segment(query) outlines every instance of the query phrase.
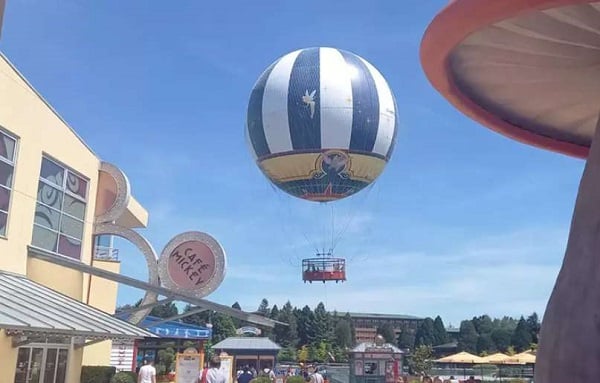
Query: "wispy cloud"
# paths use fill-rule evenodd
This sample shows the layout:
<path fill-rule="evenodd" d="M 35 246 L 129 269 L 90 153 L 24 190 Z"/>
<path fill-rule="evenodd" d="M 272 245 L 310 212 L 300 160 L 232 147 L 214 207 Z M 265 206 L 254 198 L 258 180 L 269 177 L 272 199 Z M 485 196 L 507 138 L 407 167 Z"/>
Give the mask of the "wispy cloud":
<path fill-rule="evenodd" d="M 319 301 L 324 301 L 331 310 L 402 313 L 426 316 L 442 315 L 446 321 L 457 323 L 462 319 L 485 313 L 492 315 L 525 315 L 535 311 L 542 314 L 558 271 L 566 237 L 566 231 L 562 229 L 541 229 L 527 231 L 509 232 L 501 235 L 474 239 L 468 243 L 451 246 L 443 253 L 415 252 L 384 253 L 373 246 L 372 257 L 354 263 L 351 258 L 348 267 L 348 281 L 343 284 L 303 284 L 300 279 L 300 268 L 285 267 L 278 262 L 255 264 L 231 265 L 233 277 L 223 285 L 224 291 L 216 296 L 221 299 L 235 291 L 235 298 L 247 309 L 254 309 L 262 297 L 267 297 L 271 303 L 280 305 L 289 300 L 294 304 L 300 306 L 307 304 L 314 307 Z"/>

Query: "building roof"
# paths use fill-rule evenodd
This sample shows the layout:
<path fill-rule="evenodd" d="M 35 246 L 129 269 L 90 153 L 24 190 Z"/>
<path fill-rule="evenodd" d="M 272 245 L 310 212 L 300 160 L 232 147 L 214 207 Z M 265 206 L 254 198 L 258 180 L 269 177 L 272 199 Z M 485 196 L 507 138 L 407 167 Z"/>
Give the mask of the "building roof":
<path fill-rule="evenodd" d="M 376 352 L 382 352 L 390 350 L 394 353 L 403 353 L 403 351 L 396 346 L 390 343 L 385 343 L 380 346 L 377 345 L 373 342 L 365 342 L 359 344 L 350 351 L 353 353 Z"/>
<path fill-rule="evenodd" d="M 374 313 L 366 313 L 350 312 L 349 315 L 353 318 L 379 319 L 383 319 L 394 320 L 392 319 L 401 320 L 422 320 L 423 318 L 415 316 L 410 315 L 396 314 Z M 336 316 L 345 316 L 347 313 L 338 312 Z"/>
<path fill-rule="evenodd" d="M 230 337 L 212 346 L 213 349 L 231 350 L 235 349 L 236 350 L 244 349 L 245 350 L 280 350 L 281 347 L 270 339 L 265 337 Z"/>
<path fill-rule="evenodd" d="M 212 335 L 212 329 L 206 327 L 189 324 L 174 320 L 166 321 L 162 318 L 153 316 L 146 316 L 139 326 L 163 338 L 171 338 L 188 339 L 201 340 L 210 339 Z M 128 314 L 116 314 L 115 316 L 121 319 L 127 318 Z"/>
<path fill-rule="evenodd" d="M 20 275 L 0 271 L 0 328 L 25 333 L 39 333 L 51 335 L 80 336 L 89 339 L 131 339 L 149 337 L 155 337 L 155 335 L 134 325 L 114 317 L 100 310 L 60 293 Z"/>
<path fill-rule="evenodd" d="M 458 342 L 454 341 L 455 342 L 451 342 L 435 346 L 431 347 L 434 349 L 450 349 L 457 348 L 458 346 Z"/>

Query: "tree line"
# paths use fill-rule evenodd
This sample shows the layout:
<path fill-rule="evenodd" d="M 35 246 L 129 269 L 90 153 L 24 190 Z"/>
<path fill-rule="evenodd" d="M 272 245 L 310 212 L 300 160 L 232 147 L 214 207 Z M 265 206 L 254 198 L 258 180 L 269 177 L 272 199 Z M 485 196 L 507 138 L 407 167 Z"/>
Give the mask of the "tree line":
<path fill-rule="evenodd" d="M 400 348 L 412 350 L 423 346 L 432 347 L 457 342 L 458 351 L 465 351 L 480 355 L 485 355 L 497 352 L 519 352 L 537 346 L 540 324 L 537 314 L 533 313 L 526 318 L 522 317 L 518 319 L 507 317 L 493 319 L 487 315 L 478 316 L 461 322 L 458 333 L 448 333 L 441 316 L 423 318 L 417 327 L 407 326 L 397 330 L 389 323 L 385 323 L 376 330 L 387 342 L 396 345 Z M 267 336 L 282 347 L 279 357 L 280 361 L 307 361 L 324 362 L 329 361 L 344 362 L 348 359 L 347 350 L 354 346 L 355 330 L 349 313 L 328 312 L 321 301 L 313 310 L 308 305 L 301 308 L 294 306 L 288 301 L 280 309 L 276 304 L 271 307 L 265 297 L 257 307 L 257 314 L 288 324 L 288 326 L 278 325 L 271 329 L 262 329 L 262 336 Z M 207 352 L 211 345 L 236 334 L 236 329 L 245 325 L 241 320 L 210 310 L 183 317 L 182 322 L 201 326 L 212 323 L 213 338 L 207 345 Z M 150 315 L 165 318 L 171 317 L 179 314 L 177 306 L 172 302 L 154 307 Z M 184 313 L 195 308 L 187 304 L 184 309 Z M 237 301 L 232 307 L 238 309 L 242 309 Z M 116 309 L 118 311 L 131 307 L 127 305 Z"/>

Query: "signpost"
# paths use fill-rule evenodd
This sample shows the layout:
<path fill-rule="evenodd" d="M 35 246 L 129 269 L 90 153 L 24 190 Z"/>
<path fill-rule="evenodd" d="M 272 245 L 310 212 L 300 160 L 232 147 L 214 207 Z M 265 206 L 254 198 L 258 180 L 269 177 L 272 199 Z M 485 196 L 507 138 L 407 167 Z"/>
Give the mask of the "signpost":
<path fill-rule="evenodd" d="M 225 383 L 233 383 L 233 375 L 234 371 L 233 360 L 233 356 L 225 355 L 227 354 L 223 353 L 220 356 L 221 363 L 221 367 L 220 367 L 223 373 L 227 378 L 227 382 Z"/>
<path fill-rule="evenodd" d="M 176 357 L 176 365 L 175 369 L 176 373 L 176 378 L 175 383 L 197 383 L 197 381 L 201 371 L 203 362 L 203 354 L 198 354 L 196 349 L 189 349 L 184 351 L 184 353 L 178 353 Z"/>

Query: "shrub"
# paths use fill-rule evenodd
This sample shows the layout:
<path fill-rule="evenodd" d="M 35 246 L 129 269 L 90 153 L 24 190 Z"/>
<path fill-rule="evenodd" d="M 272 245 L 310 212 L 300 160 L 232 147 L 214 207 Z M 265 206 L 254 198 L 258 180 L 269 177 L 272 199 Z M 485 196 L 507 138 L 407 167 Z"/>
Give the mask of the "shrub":
<path fill-rule="evenodd" d="M 250 383 L 271 383 L 271 381 L 268 377 L 264 376 L 260 376 L 258 377 L 253 379 Z"/>
<path fill-rule="evenodd" d="M 114 375 L 115 375 L 116 369 L 115 367 L 105 366 L 82 366 L 80 381 L 82 383 L 109 383 Z"/>
<path fill-rule="evenodd" d="M 116 374 L 115 374 L 110 381 L 110 383 L 135 383 L 137 382 L 137 378 L 135 373 L 131 372 L 120 372 Z"/>
<path fill-rule="evenodd" d="M 305 383 L 305 379 L 301 376 L 291 376 L 286 379 L 286 383 Z"/>

